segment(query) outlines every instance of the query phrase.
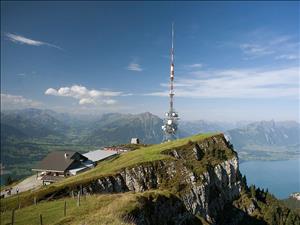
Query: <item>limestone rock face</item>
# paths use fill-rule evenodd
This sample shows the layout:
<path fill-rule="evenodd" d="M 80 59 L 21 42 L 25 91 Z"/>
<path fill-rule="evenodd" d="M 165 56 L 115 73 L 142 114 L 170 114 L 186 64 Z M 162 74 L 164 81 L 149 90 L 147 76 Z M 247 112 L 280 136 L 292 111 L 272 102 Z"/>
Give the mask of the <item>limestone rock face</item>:
<path fill-rule="evenodd" d="M 189 191 L 184 194 L 182 198 L 187 208 L 191 210 L 195 214 L 199 214 L 211 222 L 214 222 L 218 214 L 222 211 L 225 204 L 232 201 L 239 196 L 241 189 L 240 175 L 239 175 L 237 158 L 232 158 L 234 159 L 227 160 L 204 173 L 197 179 L 193 174 L 189 174 L 191 187 Z M 200 178 L 201 182 L 197 182 Z"/>
<path fill-rule="evenodd" d="M 102 177 L 85 185 L 81 190 L 85 193 L 108 193 L 132 191 L 137 192 L 142 192 L 147 190 L 160 188 L 169 189 L 176 193 L 179 197 L 188 211 L 195 215 L 198 215 L 204 218 L 209 222 L 214 224 L 218 215 L 223 209 L 225 204 L 231 202 L 240 195 L 241 187 L 241 177 L 238 166 L 238 159 L 235 153 L 233 157 L 226 159 L 215 165 L 206 166 L 204 173 L 197 171 L 197 166 L 200 165 L 199 151 L 203 151 L 206 155 L 209 152 L 223 151 L 227 150 L 232 151 L 223 136 L 218 136 L 209 139 L 185 149 L 173 149 L 165 153 L 174 157 L 174 160 L 162 160 L 140 164 L 130 168 L 126 168 L 112 176 Z"/>

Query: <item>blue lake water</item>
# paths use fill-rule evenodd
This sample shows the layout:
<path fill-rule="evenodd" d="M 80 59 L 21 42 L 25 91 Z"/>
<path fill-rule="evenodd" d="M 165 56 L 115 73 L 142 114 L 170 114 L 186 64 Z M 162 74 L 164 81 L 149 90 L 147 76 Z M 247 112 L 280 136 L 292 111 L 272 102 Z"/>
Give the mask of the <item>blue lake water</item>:
<path fill-rule="evenodd" d="M 279 199 L 287 198 L 291 193 L 296 192 L 300 192 L 300 158 L 295 160 L 275 161 L 254 161 L 244 162 L 240 164 L 240 170 L 243 175 L 246 175 L 248 185 L 254 184 L 258 187 L 266 189 L 266 188 Z"/>

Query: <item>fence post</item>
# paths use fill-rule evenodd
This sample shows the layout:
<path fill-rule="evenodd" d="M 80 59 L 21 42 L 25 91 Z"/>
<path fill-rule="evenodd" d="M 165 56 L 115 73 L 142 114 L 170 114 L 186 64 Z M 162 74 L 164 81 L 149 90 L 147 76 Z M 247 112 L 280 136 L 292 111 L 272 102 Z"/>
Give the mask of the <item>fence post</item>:
<path fill-rule="evenodd" d="M 42 213 L 41 215 L 40 213 L 40 225 L 43 225 Z"/>
<path fill-rule="evenodd" d="M 66 199 L 64 202 L 64 218 L 66 215 Z"/>
<path fill-rule="evenodd" d="M 14 220 L 15 214 L 15 210 L 13 209 L 12 211 L 11 224 L 14 225 Z"/>
<path fill-rule="evenodd" d="M 20 203 L 19 192 L 19 188 L 17 186 L 16 190 L 18 202 L 18 207 L 20 210 Z"/>
<path fill-rule="evenodd" d="M 77 206 L 80 206 L 80 192 L 78 192 L 77 201 Z"/>
<path fill-rule="evenodd" d="M 34 205 L 37 205 L 37 200 L 35 195 L 34 198 Z"/>

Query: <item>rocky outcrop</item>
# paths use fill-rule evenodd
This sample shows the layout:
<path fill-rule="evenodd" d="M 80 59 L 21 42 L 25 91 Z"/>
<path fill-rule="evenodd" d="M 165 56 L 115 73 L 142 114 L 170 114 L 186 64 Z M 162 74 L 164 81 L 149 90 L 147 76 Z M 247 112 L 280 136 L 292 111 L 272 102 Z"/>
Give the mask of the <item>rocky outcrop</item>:
<path fill-rule="evenodd" d="M 125 222 L 130 222 L 131 224 L 142 225 L 167 225 L 165 224 L 172 225 L 200 225 L 202 224 L 199 218 L 198 218 L 189 211 L 186 208 L 182 201 L 177 196 L 173 195 L 167 196 L 161 195 L 155 196 L 151 195 L 147 197 L 138 197 L 139 207 L 135 209 L 128 214 L 124 217 Z"/>
<path fill-rule="evenodd" d="M 222 211 L 225 204 L 232 201 L 239 196 L 241 186 L 240 175 L 238 167 L 238 158 L 232 149 L 230 149 L 228 144 L 222 135 L 219 135 L 199 143 L 192 142 L 185 146 L 165 152 L 167 154 L 174 156 L 174 160 L 162 160 L 140 164 L 130 168 L 126 168 L 114 175 L 110 176 L 102 177 L 89 183 L 81 187 L 84 194 L 124 192 L 128 191 L 141 192 L 151 189 L 161 188 L 170 190 L 178 196 L 188 211 L 194 215 L 198 215 L 204 218 L 211 223 L 215 222 L 218 214 Z M 210 161 L 207 165 L 205 161 L 209 159 L 202 156 L 211 154 L 218 151 L 229 152 L 232 156 L 219 162 L 214 165 Z M 201 172 L 197 171 L 201 167 L 205 167 L 205 171 Z"/>
<path fill-rule="evenodd" d="M 233 158 L 222 163 L 210 169 L 199 177 L 198 178 L 193 175 L 195 174 L 190 174 L 189 178 L 190 178 L 189 182 L 191 186 L 188 192 L 185 193 L 182 197 L 183 200 L 188 209 L 192 211 L 195 214 L 199 214 L 203 217 L 210 222 L 214 222 L 220 212 L 222 211 L 225 204 L 232 201 L 238 197 L 241 189 L 241 185 L 239 173 L 238 168 L 237 158 Z M 198 182 L 199 178 L 201 182 Z"/>

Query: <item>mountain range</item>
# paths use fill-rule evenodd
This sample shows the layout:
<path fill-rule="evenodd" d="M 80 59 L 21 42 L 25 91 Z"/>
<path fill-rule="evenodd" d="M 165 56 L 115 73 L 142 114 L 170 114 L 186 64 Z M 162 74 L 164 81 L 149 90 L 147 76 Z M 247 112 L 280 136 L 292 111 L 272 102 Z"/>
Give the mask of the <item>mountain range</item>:
<path fill-rule="evenodd" d="M 29 109 L 6 111 L 1 112 L 1 163 L 16 176 L 28 173 L 31 166 L 46 155 L 49 151 L 63 149 L 70 149 L 83 152 L 109 145 L 129 143 L 132 137 L 138 137 L 142 143 L 150 144 L 159 143 L 163 140 L 163 134 L 161 128 L 163 121 L 162 119 L 148 112 L 139 114 L 127 114 L 111 113 L 100 116 L 76 116 L 68 114 L 55 112 L 51 110 Z M 262 159 L 266 160 L 275 159 L 285 159 L 299 156 L 300 152 L 299 148 L 300 124 L 294 121 L 277 122 L 273 121 L 243 122 L 234 123 L 226 122 L 213 122 L 200 120 L 198 121 L 180 121 L 178 135 L 180 138 L 200 133 L 211 132 L 223 132 L 228 139 L 239 153 L 240 159 L 245 160 L 251 160 Z"/>
<path fill-rule="evenodd" d="M 292 157 L 299 157 L 300 151 L 300 124 L 294 121 L 289 121 L 277 122 L 273 121 L 263 121 L 251 123 L 242 128 L 238 128 L 226 131 L 225 133 L 230 141 L 238 151 L 241 158 L 250 160 L 254 159 L 277 160 L 284 159 Z"/>

